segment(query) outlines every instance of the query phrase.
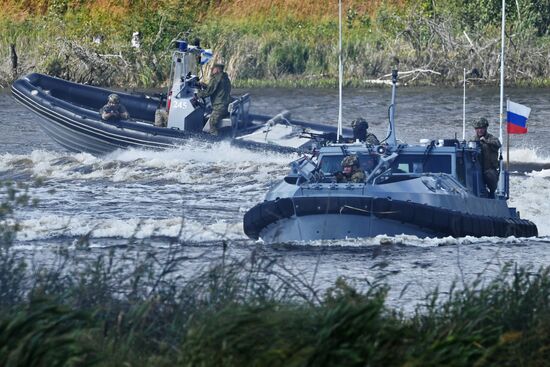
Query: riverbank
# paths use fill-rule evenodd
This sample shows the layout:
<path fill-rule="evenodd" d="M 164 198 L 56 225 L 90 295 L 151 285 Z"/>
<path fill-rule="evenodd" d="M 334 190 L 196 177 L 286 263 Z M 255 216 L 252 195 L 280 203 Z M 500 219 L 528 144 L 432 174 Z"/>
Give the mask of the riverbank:
<path fill-rule="evenodd" d="M 367 365 L 406 366 L 484 366 L 505 365 L 545 366 L 549 335 L 547 324 L 550 320 L 550 269 L 532 269 L 504 266 L 500 274 L 480 273 L 479 278 L 469 285 L 458 282 L 449 290 L 437 289 L 429 293 L 412 314 L 405 314 L 385 304 L 389 288 L 378 278 L 356 287 L 342 278 L 326 291 L 318 290 L 312 280 L 289 271 L 281 258 L 272 258 L 257 247 L 246 260 L 237 260 L 228 255 L 233 244 L 223 242 L 222 257 L 210 260 L 210 267 L 188 279 L 180 275 L 182 259 L 188 259 L 184 244 L 175 243 L 164 251 L 151 247 L 147 239 L 133 241 L 126 246 L 103 251 L 89 248 L 85 236 L 69 248 L 59 247 L 44 265 L 24 251 L 14 249 L 4 242 L 0 248 L 1 299 L 0 336 L 4 349 L 0 356 L 1 365 L 156 366 L 337 366 L 362 366 Z"/>
<path fill-rule="evenodd" d="M 121 87 L 161 87 L 165 85 L 170 66 L 169 52 L 173 40 L 180 38 L 200 38 L 202 47 L 214 49 L 215 61 L 223 61 L 236 87 L 326 87 L 335 86 L 338 74 L 337 39 L 338 32 L 337 5 L 327 2 L 316 6 L 314 2 L 304 2 L 300 5 L 290 0 L 269 6 L 261 0 L 244 7 L 236 0 L 219 4 L 200 5 L 190 1 L 184 17 L 178 4 L 169 1 L 159 2 L 155 9 L 141 10 L 138 4 L 124 4 L 114 1 L 99 2 L 95 5 L 62 1 L 24 12 L 19 8 L 9 9 L 0 19 L 0 85 L 7 87 L 16 77 L 32 72 L 41 72 L 84 83 Z M 419 1 L 395 2 L 366 6 L 357 1 L 344 2 L 345 19 L 343 52 L 345 81 L 347 85 L 361 87 L 383 83 L 394 66 L 398 65 L 403 83 L 409 85 L 453 85 L 461 83 L 464 68 L 471 83 L 495 85 L 499 83 L 500 53 L 499 8 L 475 8 L 476 0 L 468 1 L 469 6 L 461 6 L 453 0 L 446 0 L 437 6 Z M 535 2 L 508 9 L 506 68 L 506 84 L 510 86 L 550 86 L 549 41 L 548 28 L 550 10 L 538 9 Z"/>

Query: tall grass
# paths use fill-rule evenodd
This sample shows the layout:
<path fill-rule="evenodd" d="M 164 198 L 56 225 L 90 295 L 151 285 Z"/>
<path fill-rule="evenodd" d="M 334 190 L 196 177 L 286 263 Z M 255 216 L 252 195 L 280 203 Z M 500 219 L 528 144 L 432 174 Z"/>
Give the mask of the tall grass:
<path fill-rule="evenodd" d="M 3 235 L 0 245 L 0 364 L 4 366 L 263 366 L 493 366 L 500 365 L 543 366 L 547 364 L 550 339 L 550 267 L 535 269 L 507 264 L 497 276 L 482 274 L 470 284 L 453 285 L 448 292 L 431 291 L 411 315 L 386 306 L 388 287 L 379 279 L 360 292 L 340 278 L 329 289 L 321 290 L 314 283 L 290 270 L 281 259 L 266 253 L 262 247 L 252 248 L 247 258 L 232 258 L 231 243 L 221 242 L 221 256 L 213 260 L 209 252 L 192 257 L 177 239 L 165 250 L 148 246 L 147 240 L 130 240 L 127 247 L 105 250 L 91 250 L 86 235 L 73 247 L 59 247 L 52 261 L 41 262 L 13 245 L 18 228 L 14 213 L 18 206 L 30 204 L 25 189 L 12 184 L 3 184 L 1 192 L 0 230 Z M 198 261 L 210 264 L 194 275 L 184 271 L 189 261 Z"/>
<path fill-rule="evenodd" d="M 95 355 L 95 351 L 89 345 L 89 341 L 94 332 L 91 328 L 90 317 L 82 312 L 72 310 L 65 306 L 55 304 L 42 300 L 33 300 L 23 308 L 0 320 L 0 365 L 5 366 L 50 366 L 54 367 L 86 365 L 95 365 L 98 361 Z"/>
<path fill-rule="evenodd" d="M 209 2 L 166 0 L 152 4 L 144 1 L 89 1 L 18 2 L 9 0 L 5 5 L 5 12 L 0 17 L 0 84 L 6 86 L 13 78 L 10 61 L 10 44 L 15 44 L 19 58 L 18 75 L 38 71 L 86 83 L 130 87 L 158 87 L 165 83 L 170 67 L 168 53 L 172 39 L 201 37 L 203 46 L 213 48 L 217 59 L 225 62 L 236 86 L 256 85 L 309 86 L 334 85 L 337 75 L 337 36 L 338 32 L 336 1 L 321 2 L 288 0 L 277 2 L 259 0 L 245 3 L 241 1 Z M 461 79 L 464 67 L 471 72 L 471 81 L 496 84 L 499 80 L 500 30 L 499 6 L 482 0 L 429 2 L 425 0 L 381 2 L 350 1 L 345 2 L 344 54 L 345 80 L 353 86 L 365 85 L 366 80 L 384 78 L 399 59 L 400 71 L 415 71 L 401 81 L 410 84 L 453 84 Z M 550 11 L 538 2 L 509 4 L 507 30 L 507 84 L 546 85 L 550 74 L 547 58 L 550 47 Z M 138 51 L 130 46 L 130 39 L 134 31 L 141 31 L 142 47 Z M 102 40 L 100 44 L 92 42 L 93 38 Z"/>
<path fill-rule="evenodd" d="M 436 366 L 545 365 L 550 338 L 550 267 L 537 270 L 505 266 L 500 275 L 490 280 L 479 279 L 460 288 L 451 289 L 447 297 L 435 289 L 411 316 L 386 307 L 387 287 L 381 283 L 372 284 L 362 293 L 340 279 L 329 289 L 322 292 L 309 282 L 287 270 L 284 263 L 266 254 L 258 247 L 247 259 L 233 259 L 225 253 L 209 267 L 191 276 L 183 276 L 182 270 L 190 260 L 183 244 L 176 244 L 164 253 L 154 249 L 137 251 L 131 246 L 98 254 L 85 248 L 61 250 L 54 264 L 31 267 L 20 265 L 27 262 L 15 248 L 7 246 L 1 254 L 0 274 L 23 270 L 17 281 L 1 282 L 0 359 L 3 365 L 196 366 L 379 366 Z M 2 260 L 6 257 L 17 259 L 12 262 Z M 230 249 L 232 244 L 219 244 Z"/>

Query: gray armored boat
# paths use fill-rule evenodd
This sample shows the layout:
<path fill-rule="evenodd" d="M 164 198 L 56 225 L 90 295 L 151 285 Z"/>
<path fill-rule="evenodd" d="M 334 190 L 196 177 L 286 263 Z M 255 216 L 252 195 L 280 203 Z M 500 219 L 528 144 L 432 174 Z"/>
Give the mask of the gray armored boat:
<path fill-rule="evenodd" d="M 391 235 L 408 234 L 420 237 L 509 236 L 526 237 L 537 236 L 537 226 L 529 220 L 521 219 L 519 213 L 506 205 L 509 194 L 509 176 L 501 164 L 500 187 L 495 198 L 490 198 L 485 188 L 481 166 L 481 148 L 474 142 L 461 142 L 455 139 L 448 140 L 428 141 L 418 145 L 398 144 L 395 135 L 393 117 L 397 71 L 394 71 L 389 133 L 384 145 L 374 146 L 359 142 L 348 144 L 326 144 L 310 157 L 305 156 L 291 163 L 291 172 L 268 192 L 264 201 L 250 209 L 244 216 L 244 232 L 252 239 L 262 239 L 267 243 L 371 237 L 382 234 Z M 343 158 L 351 155 L 357 158 L 366 178 L 361 182 L 338 183 L 334 173 L 340 171 Z"/>
<path fill-rule="evenodd" d="M 113 91 L 107 89 L 75 83 L 43 74 L 33 73 L 16 80 L 11 89 L 15 99 L 40 117 L 37 122 L 51 138 L 67 149 L 78 152 L 87 152 L 98 155 L 107 154 L 117 149 L 130 147 L 159 149 L 176 147 L 191 139 L 209 141 L 228 139 L 236 146 L 253 149 L 267 149 L 279 151 L 301 151 L 310 147 L 311 135 L 327 134 L 335 136 L 335 128 L 328 125 L 292 120 L 287 111 L 273 117 L 250 113 L 251 97 L 247 94 L 234 98 L 228 109 L 228 117 L 222 120 L 219 127 L 220 136 L 213 136 L 202 131 L 211 110 L 210 101 L 198 98 L 197 93 L 201 87 L 199 80 L 199 60 L 203 51 L 200 47 L 188 45 L 186 41 L 177 41 L 178 49 L 172 52 L 171 86 L 165 97 L 117 92 L 131 119 L 112 122 L 102 120 L 99 111 Z M 155 113 L 160 107 L 168 110 L 167 128 L 154 126 Z M 309 139 L 303 139 L 304 131 L 310 132 Z"/>

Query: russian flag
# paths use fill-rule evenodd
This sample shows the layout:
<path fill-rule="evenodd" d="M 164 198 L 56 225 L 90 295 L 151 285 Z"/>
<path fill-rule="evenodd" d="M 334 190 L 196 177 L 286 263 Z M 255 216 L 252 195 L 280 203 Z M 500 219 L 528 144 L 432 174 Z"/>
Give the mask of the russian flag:
<path fill-rule="evenodd" d="M 523 134 L 527 133 L 527 129 L 526 125 L 531 109 L 525 106 L 508 100 L 507 103 L 507 130 L 508 134 Z"/>

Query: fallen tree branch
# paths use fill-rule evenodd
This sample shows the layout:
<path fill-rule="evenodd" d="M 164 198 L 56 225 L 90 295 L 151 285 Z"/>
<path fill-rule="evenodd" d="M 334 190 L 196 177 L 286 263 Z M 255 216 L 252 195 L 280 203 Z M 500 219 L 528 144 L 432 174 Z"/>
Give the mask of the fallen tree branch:
<path fill-rule="evenodd" d="M 408 76 L 412 74 L 431 73 L 429 74 L 441 75 L 441 73 L 430 69 L 414 69 L 414 70 L 399 72 L 399 75 L 404 76 Z M 383 78 L 390 77 L 393 75 L 391 74 L 386 74 L 377 79 L 379 80 Z"/>

